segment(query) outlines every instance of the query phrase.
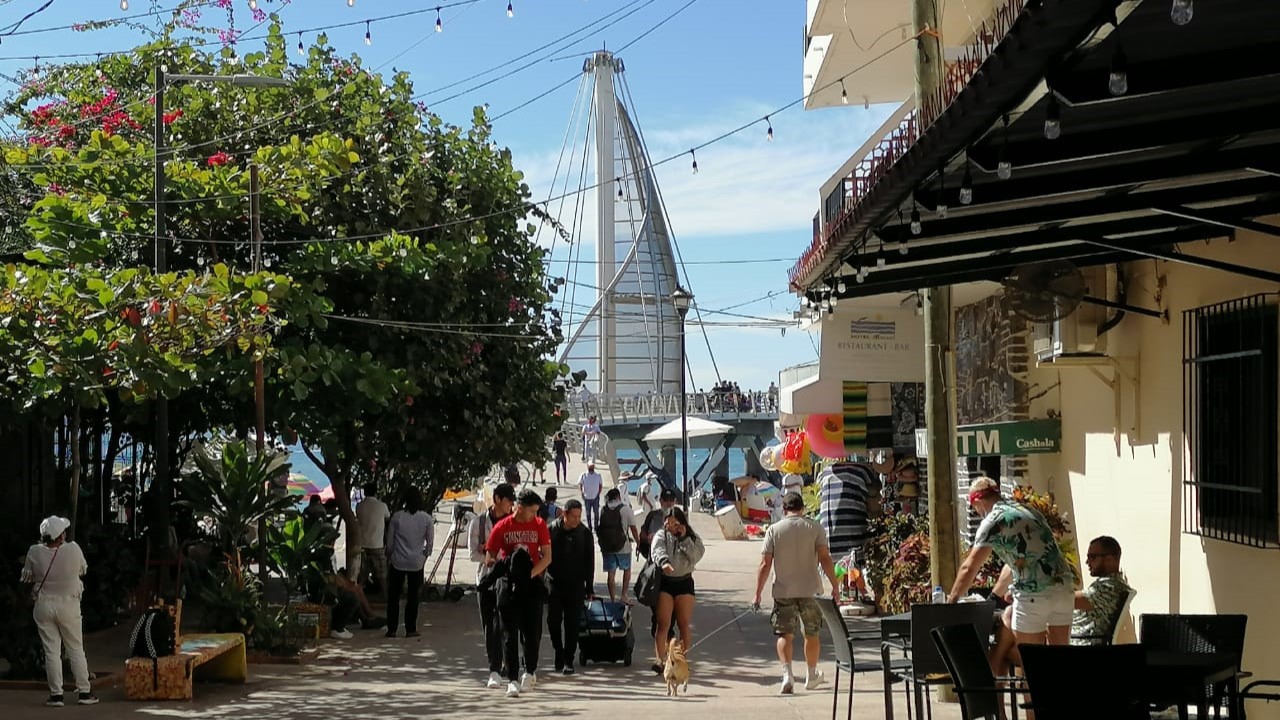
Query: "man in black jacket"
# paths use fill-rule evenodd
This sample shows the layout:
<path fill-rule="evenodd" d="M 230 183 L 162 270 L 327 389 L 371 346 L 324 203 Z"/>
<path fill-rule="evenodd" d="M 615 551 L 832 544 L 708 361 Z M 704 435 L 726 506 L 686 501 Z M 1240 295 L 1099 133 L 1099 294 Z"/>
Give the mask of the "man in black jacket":
<path fill-rule="evenodd" d="M 551 524 L 550 529 L 552 552 L 552 561 L 548 571 L 551 587 L 548 609 L 548 625 L 555 654 L 555 670 L 566 675 L 574 674 L 574 658 L 585 599 L 593 593 L 595 565 L 592 533 L 582 522 L 583 507 L 581 502 L 575 499 L 567 501 L 562 517 Z"/>

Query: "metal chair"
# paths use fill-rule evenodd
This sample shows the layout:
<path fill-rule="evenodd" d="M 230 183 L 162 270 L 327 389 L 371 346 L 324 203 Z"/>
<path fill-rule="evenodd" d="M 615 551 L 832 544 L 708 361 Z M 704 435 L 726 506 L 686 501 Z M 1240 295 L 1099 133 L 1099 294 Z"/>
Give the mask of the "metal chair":
<path fill-rule="evenodd" d="M 910 650 L 910 669 L 908 675 L 912 682 L 917 720 L 931 719 L 931 703 L 927 690 L 929 686 L 950 684 L 952 676 L 930 634 L 933 629 L 954 625 L 971 625 L 980 638 L 989 638 L 994 623 L 995 601 L 973 603 L 941 604 L 919 604 L 912 606 L 910 644 L 906 645 L 898 641 L 884 640 L 881 648 Z"/>
<path fill-rule="evenodd" d="M 815 598 L 822 612 L 825 624 L 831 639 L 836 658 L 836 671 L 834 681 L 832 709 L 832 720 L 836 718 L 840 688 L 840 675 L 842 670 L 849 675 L 846 719 L 852 717 L 853 695 L 853 678 L 857 673 L 883 672 L 885 666 L 880 662 L 856 662 L 853 653 L 853 639 L 833 597 L 820 597 Z M 909 666 L 909 662 L 902 661 L 891 665 L 891 669 L 904 669 Z"/>
<path fill-rule="evenodd" d="M 1133 720 L 1150 718 L 1141 684 L 1126 681 L 1135 669 L 1146 663 L 1146 651 L 1141 645 L 1081 646 L 1059 646 L 1022 644 L 1019 649 L 1037 720 L 1076 720 L 1087 717 L 1106 718 L 1110 720 Z"/>
<path fill-rule="evenodd" d="M 1139 643 L 1147 649 L 1181 652 L 1234 654 L 1238 659 L 1243 657 L 1247 615 L 1205 615 L 1143 614 L 1139 620 Z M 1241 672 L 1238 660 L 1236 676 L 1229 682 L 1204 688 L 1202 698 L 1193 698 L 1198 702 L 1205 701 L 1213 707 L 1215 717 L 1220 717 L 1222 701 L 1228 697 L 1237 704 L 1240 692 L 1239 685 L 1241 679 L 1251 677 L 1251 673 Z M 1233 710 L 1228 716 L 1235 719 L 1238 713 Z"/>
<path fill-rule="evenodd" d="M 1022 678 L 1005 677 L 999 678 L 995 677 L 990 667 L 985 644 L 972 625 L 966 624 L 934 628 L 930 634 L 949 671 L 954 688 L 959 698 L 963 720 L 995 719 L 999 717 L 999 708 L 1002 694 L 1010 694 L 1012 701 L 1011 719 L 1017 720 L 1017 694 L 1025 692 L 1025 688 L 999 687 L 998 682 L 1021 682 Z"/>

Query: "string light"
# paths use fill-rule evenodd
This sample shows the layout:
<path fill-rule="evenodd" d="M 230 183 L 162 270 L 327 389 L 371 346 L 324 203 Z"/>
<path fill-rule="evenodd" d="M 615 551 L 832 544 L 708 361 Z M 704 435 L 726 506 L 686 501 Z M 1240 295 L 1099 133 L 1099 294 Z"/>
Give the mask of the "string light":
<path fill-rule="evenodd" d="M 966 206 L 971 204 L 973 199 L 973 193 L 971 169 L 971 164 L 967 153 L 966 152 L 964 174 L 962 178 L 958 196 L 959 203 Z"/>
<path fill-rule="evenodd" d="M 298 34 L 298 39 L 297 50 L 300 55 L 305 55 L 305 50 L 302 37 L 302 33 L 300 31 Z"/>
<path fill-rule="evenodd" d="M 1111 60 L 1108 83 L 1108 90 L 1112 96 L 1121 96 L 1126 94 L 1128 90 L 1127 67 L 1127 59 L 1121 47 L 1117 44 Z"/>
<path fill-rule="evenodd" d="M 509 2 L 507 6 L 506 13 L 508 18 L 512 18 L 514 15 L 514 10 L 512 2 Z"/>
<path fill-rule="evenodd" d="M 844 79 L 842 77 L 839 81 L 841 89 L 841 100 L 842 104 L 847 105 L 849 102 L 847 91 L 845 87 Z"/>
<path fill-rule="evenodd" d="M 696 157 L 696 151 L 691 148 L 689 152 L 690 152 L 692 159 L 692 174 L 699 174 L 699 168 Z"/>
<path fill-rule="evenodd" d="M 372 41 L 370 25 L 370 21 L 366 19 L 366 32 L 364 38 L 364 42 L 367 46 L 372 45 Z"/>
<path fill-rule="evenodd" d="M 1061 134 L 1060 106 L 1056 96 L 1050 88 L 1049 95 L 1049 100 L 1046 109 L 1046 115 L 1044 123 L 1044 138 L 1052 140 L 1059 138 Z"/>
<path fill-rule="evenodd" d="M 248 6 L 251 11 L 255 11 L 258 10 L 258 4 L 257 0 L 249 0 Z"/>
<path fill-rule="evenodd" d="M 1004 180 L 1010 179 L 1012 174 L 1012 164 L 1006 159 L 1006 154 L 1008 142 L 1008 134 L 1009 118 L 1006 113 L 1003 117 L 1003 123 L 1002 140 L 998 158 L 997 169 L 997 175 L 999 179 Z"/>
<path fill-rule="evenodd" d="M 354 7 L 355 1 L 356 0 L 347 0 L 347 3 L 348 7 Z"/>
<path fill-rule="evenodd" d="M 120 0 L 119 6 L 122 11 L 127 11 L 129 8 L 129 4 L 128 0 Z"/>
<path fill-rule="evenodd" d="M 615 181 L 618 185 L 617 197 L 620 199 L 624 197 L 621 177 L 615 179 Z"/>
<path fill-rule="evenodd" d="M 898 250 L 900 255 L 907 255 L 909 251 L 907 240 L 904 236 L 899 242 Z M 900 227 L 905 224 L 901 208 L 897 208 L 898 222 Z"/>
<path fill-rule="evenodd" d="M 443 32 L 443 27 L 442 20 L 441 11 L 440 7 L 436 7 L 437 16 L 435 26 L 435 31 L 439 33 Z"/>
<path fill-rule="evenodd" d="M 838 293 L 843 294 L 846 292 L 847 288 L 846 282 L 842 279 L 838 281 L 837 288 Z"/>
<path fill-rule="evenodd" d="M 1182 26 L 1188 24 L 1192 20 L 1194 13 L 1193 0 L 1173 0 L 1171 8 L 1171 20 L 1176 25 Z"/>
<path fill-rule="evenodd" d="M 887 261 L 883 253 L 884 247 L 883 239 L 878 246 L 875 263 L 877 270 L 883 270 L 887 265 Z"/>
<path fill-rule="evenodd" d="M 914 206 L 911 213 L 910 231 L 912 235 L 920 235 L 922 232 L 922 224 L 918 207 Z"/>
<path fill-rule="evenodd" d="M 768 142 L 772 142 L 774 139 L 774 132 L 771 123 L 770 117 L 766 116 L 765 118 L 767 126 L 766 138 Z"/>
<path fill-rule="evenodd" d="M 948 214 L 948 207 L 946 199 L 945 172 L 945 163 L 940 165 L 938 173 L 939 177 L 939 193 L 936 205 L 936 213 L 939 219 L 945 219 Z"/>

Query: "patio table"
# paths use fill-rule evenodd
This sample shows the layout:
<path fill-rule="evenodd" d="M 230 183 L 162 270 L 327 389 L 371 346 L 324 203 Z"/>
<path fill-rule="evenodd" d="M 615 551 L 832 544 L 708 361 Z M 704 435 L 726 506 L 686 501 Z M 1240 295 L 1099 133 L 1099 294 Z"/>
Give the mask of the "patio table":
<path fill-rule="evenodd" d="M 1194 693 L 1197 697 L 1197 717 L 1206 717 L 1208 710 L 1203 694 L 1204 687 L 1235 679 L 1240 657 L 1232 653 L 1201 653 L 1155 650 L 1148 650 L 1141 680 L 1145 686 L 1147 699 L 1154 704 L 1177 704 L 1180 720 L 1186 720 L 1188 713 L 1187 697 Z M 1233 686 L 1229 696 L 1229 709 L 1231 718 L 1240 718 L 1238 689 Z"/>
<path fill-rule="evenodd" d="M 900 640 L 903 648 L 909 652 L 911 648 L 911 622 L 912 614 L 910 610 L 902 613 L 881 617 L 880 622 L 882 643 L 885 640 Z M 892 673 L 890 669 L 890 658 L 891 648 L 882 644 L 881 649 L 883 672 L 883 687 L 885 706 L 885 720 L 894 720 L 894 711 L 892 699 Z M 1002 610 L 997 608 L 992 619 L 993 627 L 1000 617 Z"/>

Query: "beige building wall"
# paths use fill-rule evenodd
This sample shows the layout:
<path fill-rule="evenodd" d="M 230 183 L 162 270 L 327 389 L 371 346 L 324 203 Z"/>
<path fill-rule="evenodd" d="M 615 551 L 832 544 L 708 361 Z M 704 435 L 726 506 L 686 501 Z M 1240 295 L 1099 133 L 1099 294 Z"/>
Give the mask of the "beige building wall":
<path fill-rule="evenodd" d="M 1244 668 L 1263 678 L 1280 678 L 1280 611 L 1280 550 L 1248 547 L 1182 533 L 1184 467 L 1182 374 L 1183 310 L 1279 289 L 1272 284 L 1221 271 L 1155 260 L 1128 264 L 1130 304 L 1168 309 L 1169 322 L 1129 314 L 1108 336 L 1108 355 L 1137 358 L 1139 388 L 1136 407 L 1131 383 L 1122 383 L 1121 447 L 1114 442 L 1115 415 L 1113 390 L 1086 368 L 1035 369 L 1033 382 L 1044 387 L 1061 384 L 1035 404 L 1032 416 L 1042 416 L 1046 408 L 1060 409 L 1064 421 L 1062 454 L 1034 458 L 1030 469 L 1036 484 L 1053 490 L 1061 507 L 1070 512 L 1082 553 L 1090 538 L 1104 534 L 1115 536 L 1123 548 L 1122 567 L 1138 594 L 1132 605 L 1131 623 L 1143 613 L 1241 613 L 1249 615 Z M 1190 243 L 1181 248 L 1184 253 L 1280 272 L 1280 239 L 1241 231 L 1234 242 Z M 1256 703 L 1247 708 L 1251 718 L 1280 718 L 1280 706 Z"/>

